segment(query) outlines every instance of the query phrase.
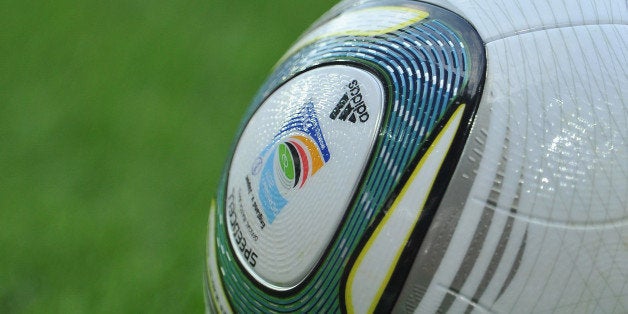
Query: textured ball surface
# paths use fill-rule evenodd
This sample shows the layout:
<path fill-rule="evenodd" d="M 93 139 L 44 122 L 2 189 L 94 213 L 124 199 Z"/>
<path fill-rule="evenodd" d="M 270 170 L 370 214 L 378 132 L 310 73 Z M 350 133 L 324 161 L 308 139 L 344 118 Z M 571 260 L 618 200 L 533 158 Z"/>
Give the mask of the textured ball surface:
<path fill-rule="evenodd" d="M 210 214 L 206 284 L 209 309 L 223 312 L 288 311 L 327 312 L 579 312 L 628 312 L 628 121 L 625 89 L 628 9 L 619 1 L 544 2 L 539 1 L 505 2 L 487 1 L 343 1 L 306 32 L 282 58 L 254 100 L 243 123 Z"/>

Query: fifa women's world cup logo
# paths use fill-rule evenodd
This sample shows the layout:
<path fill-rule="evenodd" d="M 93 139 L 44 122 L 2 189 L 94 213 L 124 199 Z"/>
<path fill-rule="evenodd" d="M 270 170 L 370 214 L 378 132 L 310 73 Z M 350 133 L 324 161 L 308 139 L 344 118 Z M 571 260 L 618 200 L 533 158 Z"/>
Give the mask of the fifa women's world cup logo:
<path fill-rule="evenodd" d="M 287 196 L 293 191 L 303 188 L 308 180 L 330 160 L 330 153 L 326 144 L 312 101 L 305 104 L 295 116 L 288 120 L 274 137 L 272 142 L 263 149 L 253 166 L 252 175 L 261 175 L 259 183 L 259 199 L 269 223 L 272 223 L 281 210 L 289 203 Z"/>

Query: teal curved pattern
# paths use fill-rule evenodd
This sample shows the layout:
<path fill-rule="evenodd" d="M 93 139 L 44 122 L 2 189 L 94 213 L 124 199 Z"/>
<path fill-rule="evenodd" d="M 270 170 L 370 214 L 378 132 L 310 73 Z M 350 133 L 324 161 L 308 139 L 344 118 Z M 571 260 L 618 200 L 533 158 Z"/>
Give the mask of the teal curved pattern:
<path fill-rule="evenodd" d="M 268 96 L 281 85 L 296 75 L 314 67 L 334 63 L 344 63 L 368 69 L 379 76 L 387 90 L 387 105 L 380 133 L 374 148 L 369 165 L 363 174 L 360 185 L 333 239 L 319 263 L 305 281 L 289 291 L 275 291 L 261 285 L 242 270 L 229 244 L 225 222 L 225 203 L 226 173 L 223 178 L 217 201 L 216 252 L 221 280 L 235 312 L 337 312 L 344 309 L 340 280 L 350 267 L 350 257 L 358 253 L 360 242 L 367 235 L 369 226 L 377 222 L 389 199 L 399 190 L 407 170 L 424 150 L 428 139 L 442 121 L 470 94 L 469 80 L 474 74 L 474 63 L 483 58 L 483 47 L 478 37 L 468 35 L 474 28 L 456 15 L 435 6 L 421 5 L 418 9 L 426 11 L 430 16 L 420 21 L 388 33 L 371 36 L 341 35 L 322 38 L 303 47 L 285 59 L 275 70 L 254 100 L 249 113 L 249 118 Z"/>

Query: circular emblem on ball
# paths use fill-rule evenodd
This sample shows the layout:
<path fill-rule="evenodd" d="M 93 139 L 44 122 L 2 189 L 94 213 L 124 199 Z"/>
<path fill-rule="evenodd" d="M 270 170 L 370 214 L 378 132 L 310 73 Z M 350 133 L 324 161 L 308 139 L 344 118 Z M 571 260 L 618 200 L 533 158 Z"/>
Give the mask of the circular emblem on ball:
<path fill-rule="evenodd" d="M 383 112 L 384 90 L 379 78 L 367 70 L 347 65 L 328 65 L 312 69 L 296 76 L 269 95 L 249 120 L 237 144 L 228 175 L 225 215 L 230 243 L 243 269 L 261 284 L 274 290 L 288 290 L 304 280 L 324 253 L 340 222 L 365 169 L 379 129 Z"/>

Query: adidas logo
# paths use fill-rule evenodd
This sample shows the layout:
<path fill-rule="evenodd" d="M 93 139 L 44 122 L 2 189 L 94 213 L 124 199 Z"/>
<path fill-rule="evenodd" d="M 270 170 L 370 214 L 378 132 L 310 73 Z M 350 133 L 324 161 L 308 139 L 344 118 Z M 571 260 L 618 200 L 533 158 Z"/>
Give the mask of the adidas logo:
<path fill-rule="evenodd" d="M 349 121 L 355 124 L 358 120 L 363 123 L 369 120 L 369 114 L 360 89 L 360 86 L 357 80 L 354 80 L 346 86 L 350 89 L 341 98 L 329 116 L 333 120 Z"/>

